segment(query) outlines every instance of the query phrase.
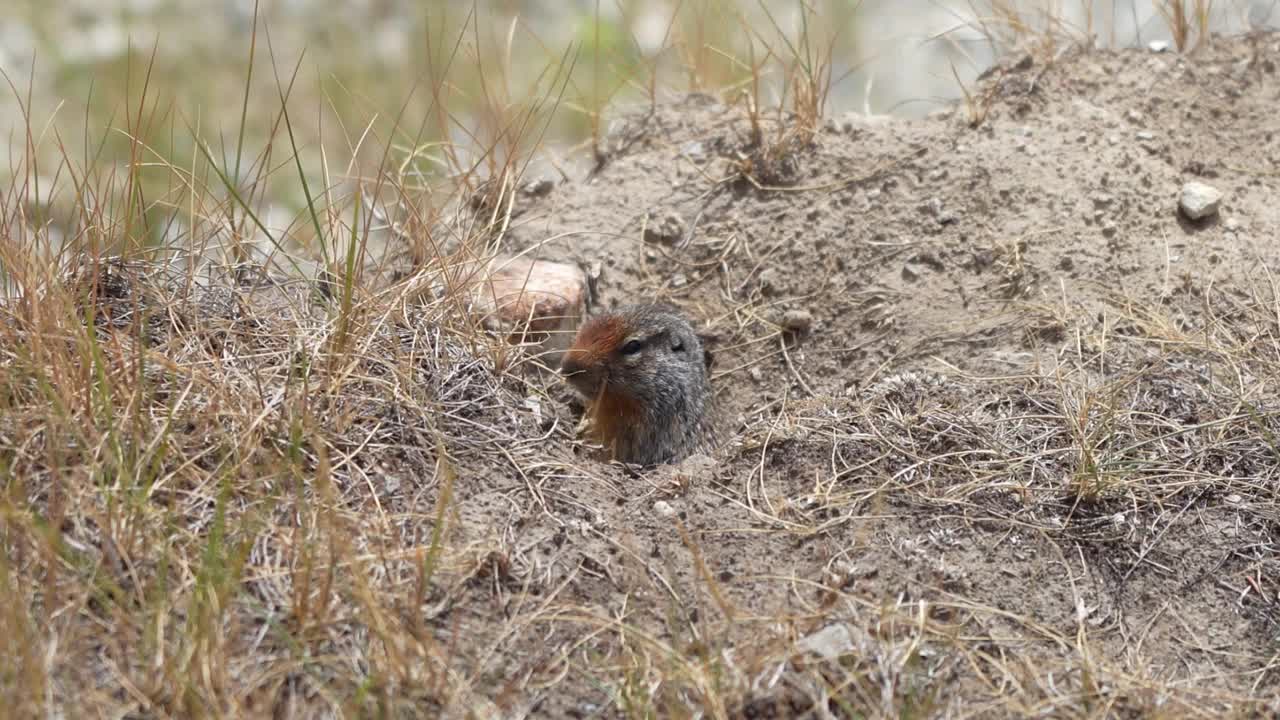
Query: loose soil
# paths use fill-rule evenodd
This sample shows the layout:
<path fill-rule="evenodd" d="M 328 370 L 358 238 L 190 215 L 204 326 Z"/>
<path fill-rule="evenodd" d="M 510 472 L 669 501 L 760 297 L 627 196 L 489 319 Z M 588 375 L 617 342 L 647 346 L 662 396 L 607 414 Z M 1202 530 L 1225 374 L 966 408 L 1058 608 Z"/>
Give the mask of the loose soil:
<path fill-rule="evenodd" d="M 509 538 L 525 559 L 517 574 L 594 617 L 505 644 L 506 672 L 567 673 L 536 702 L 545 714 L 590 716 L 618 701 L 596 673 L 632 661 L 664 681 L 660 715 L 707 701 L 673 663 L 736 676 L 744 693 L 725 710 L 747 717 L 786 716 L 817 704 L 837 714 L 1218 713 L 1248 697 L 1275 698 L 1277 645 L 1275 383 L 1274 315 L 1280 161 L 1280 48 L 1274 35 L 1216 42 L 1195 58 L 1138 51 L 1074 53 L 1049 65 L 1028 54 L 991 70 L 969 104 L 921 121 L 845 116 L 786 148 L 772 167 L 758 161 L 745 112 L 700 95 L 625 118 L 614 131 L 610 154 L 597 171 L 518 208 L 508 240 L 512 248 L 601 268 L 599 304 L 606 306 L 652 298 L 678 303 L 716 342 L 716 394 L 738 431 L 713 470 L 628 473 L 581 459 L 581 476 L 547 478 L 525 516 L 479 513 L 468 534 Z M 1177 213 L 1178 190 L 1195 178 L 1221 189 L 1226 197 L 1218 217 L 1194 224 Z M 793 643 L 815 634 L 839 638 L 824 670 Z M 799 337 L 780 326 L 788 309 L 812 313 L 813 329 Z M 786 117 L 765 132 L 768 146 L 796 122 Z"/>

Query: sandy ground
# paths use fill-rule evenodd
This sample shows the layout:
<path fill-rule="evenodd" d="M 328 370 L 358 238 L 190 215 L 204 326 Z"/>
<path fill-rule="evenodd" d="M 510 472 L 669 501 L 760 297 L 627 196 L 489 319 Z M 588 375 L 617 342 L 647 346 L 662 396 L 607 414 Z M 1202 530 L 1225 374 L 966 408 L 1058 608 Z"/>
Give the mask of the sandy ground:
<path fill-rule="evenodd" d="M 629 474 L 581 456 L 572 474 L 541 478 L 516 514 L 477 489 L 458 489 L 466 536 L 495 538 L 520 551 L 506 591 L 476 588 L 456 610 L 469 633 L 539 593 L 591 615 L 509 638 L 492 675 L 565 673 L 546 691 L 525 696 L 541 714 L 589 717 L 618 710 L 594 672 L 634 662 L 641 677 L 659 677 L 659 715 L 706 700 L 696 678 L 722 671 L 746 690 L 729 712 L 752 717 L 915 708 L 924 714 L 1220 712 L 1247 697 L 1274 698 L 1277 606 L 1274 448 L 1264 441 L 1277 400 L 1269 368 L 1276 320 L 1273 313 L 1280 162 L 1280 42 L 1272 35 L 1217 42 L 1194 59 L 1143 51 L 1075 53 L 1048 65 L 1039 58 L 1015 56 L 991 72 L 970 103 L 920 121 L 838 118 L 776 166 L 744 178 L 742 157 L 749 154 L 744 113 L 701 96 L 626 119 L 615 131 L 615 152 L 598 172 L 520 205 L 507 240 L 512 247 L 602 268 L 599 300 L 604 307 L 647 296 L 678 303 L 717 343 L 716 391 L 737 432 L 708 467 Z M 1209 183 L 1226 194 L 1217 217 L 1193 223 L 1177 213 L 1179 190 L 1191 179 Z M 780 318 L 789 309 L 811 313 L 814 328 L 801 336 L 781 331 Z M 1256 443 L 1235 461 L 1222 444 Z M 644 237 L 653 226 L 679 229 L 672 238 Z"/>

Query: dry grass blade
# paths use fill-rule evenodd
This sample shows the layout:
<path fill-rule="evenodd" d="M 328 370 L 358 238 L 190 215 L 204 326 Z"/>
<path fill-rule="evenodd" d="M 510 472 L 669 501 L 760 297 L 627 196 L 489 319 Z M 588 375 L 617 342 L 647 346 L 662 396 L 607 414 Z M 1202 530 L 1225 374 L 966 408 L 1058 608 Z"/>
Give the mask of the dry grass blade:
<path fill-rule="evenodd" d="M 1212 17 L 1213 0 L 1157 0 L 1154 4 L 1158 12 L 1164 20 L 1173 39 L 1174 45 L 1179 52 L 1187 52 L 1196 50 L 1208 39 L 1210 22 Z M 1191 42 L 1194 37 L 1195 43 Z"/>

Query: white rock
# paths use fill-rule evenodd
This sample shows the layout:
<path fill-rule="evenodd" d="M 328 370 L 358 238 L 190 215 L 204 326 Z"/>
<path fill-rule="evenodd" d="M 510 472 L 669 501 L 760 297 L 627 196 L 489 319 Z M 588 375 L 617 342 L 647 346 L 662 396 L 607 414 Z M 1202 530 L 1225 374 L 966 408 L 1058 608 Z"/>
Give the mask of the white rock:
<path fill-rule="evenodd" d="M 812 653 L 824 659 L 832 660 L 854 651 L 854 639 L 848 627 L 843 624 L 833 624 L 811 635 L 800 640 L 797 644 L 798 649 Z"/>
<path fill-rule="evenodd" d="M 675 516 L 677 512 L 671 504 L 663 500 L 659 500 L 654 503 L 653 508 L 655 514 L 662 518 L 670 518 Z"/>
<path fill-rule="evenodd" d="M 1156 40 L 1158 41 L 1153 41 L 1148 44 L 1148 49 L 1154 53 L 1162 53 L 1168 50 L 1170 44 L 1166 41 Z"/>
<path fill-rule="evenodd" d="M 1179 206 L 1181 210 L 1189 219 L 1198 220 L 1217 214 L 1223 196 L 1222 192 L 1212 186 L 1196 181 L 1192 181 L 1185 184 L 1182 189 L 1179 200 Z"/>
<path fill-rule="evenodd" d="M 547 196 L 555 188 L 555 180 L 545 177 L 541 177 L 526 182 L 522 187 L 522 191 L 527 195 L 537 197 Z"/>

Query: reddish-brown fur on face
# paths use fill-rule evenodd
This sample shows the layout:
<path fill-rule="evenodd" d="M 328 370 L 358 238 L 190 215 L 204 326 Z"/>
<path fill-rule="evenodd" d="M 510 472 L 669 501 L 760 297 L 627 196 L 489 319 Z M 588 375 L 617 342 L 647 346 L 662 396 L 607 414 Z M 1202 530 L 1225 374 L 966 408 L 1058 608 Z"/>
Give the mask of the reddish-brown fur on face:
<path fill-rule="evenodd" d="M 606 447 L 612 455 L 617 452 L 616 445 L 617 438 L 629 427 L 634 425 L 641 416 L 640 406 L 625 393 L 609 393 L 607 387 L 602 386 L 601 391 L 590 405 L 588 412 L 592 425 L 591 435 L 595 441 Z"/>
<path fill-rule="evenodd" d="M 704 365 L 705 351 L 694 329 L 669 305 L 630 305 L 613 313 L 597 316 L 583 324 L 559 366 L 563 378 L 585 402 L 589 435 L 621 462 L 651 465 L 686 456 L 702 443 L 711 441 L 713 428 L 706 418 L 712 401 Z M 634 340 L 635 349 L 627 346 Z"/>
<path fill-rule="evenodd" d="M 611 357 L 623 343 L 630 331 L 623 317 L 606 315 L 591 319 L 582 326 L 563 360 L 562 371 L 567 371 L 569 378 L 581 391 L 589 393 L 587 415 L 591 419 L 593 439 L 614 452 L 616 441 L 620 434 L 636 423 L 641 413 L 640 405 L 622 388 L 610 388 L 607 367 Z"/>
<path fill-rule="evenodd" d="M 567 355 L 577 364 L 584 367 L 594 367 L 603 361 L 620 346 L 626 336 L 627 330 L 622 318 L 615 316 L 602 316 L 590 320 L 581 327 Z"/>

